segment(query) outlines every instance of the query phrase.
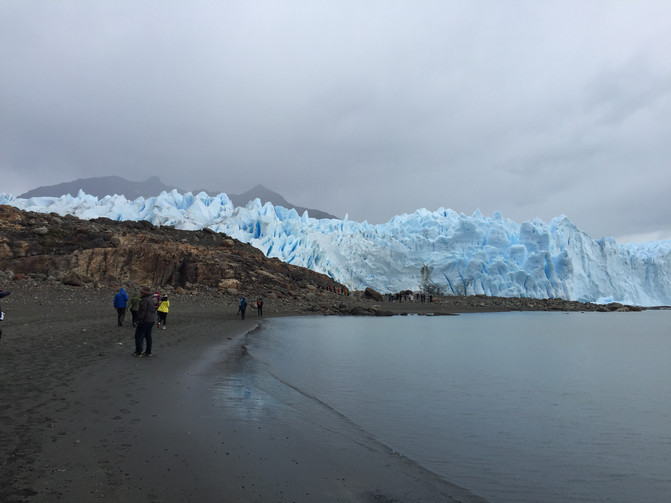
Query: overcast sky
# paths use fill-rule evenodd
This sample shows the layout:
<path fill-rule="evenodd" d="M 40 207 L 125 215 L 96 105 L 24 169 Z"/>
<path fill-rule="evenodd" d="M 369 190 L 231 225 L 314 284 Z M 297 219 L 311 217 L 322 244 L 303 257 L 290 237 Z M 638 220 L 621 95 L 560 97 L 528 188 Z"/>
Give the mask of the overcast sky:
<path fill-rule="evenodd" d="M 469 215 L 478 208 L 487 216 L 498 210 L 516 222 L 565 214 L 592 237 L 611 236 L 623 242 L 633 239 L 671 239 L 671 0 L 537 1 L 365 1 L 171 1 L 167 0 L 115 1 L 0 0 L 0 193 L 19 194 L 40 186 L 111 174 L 138 181 L 157 175 L 167 184 L 193 190 L 206 188 L 236 194 L 261 183 L 296 204 L 375 224 L 422 207 L 434 210 L 443 206 Z"/>

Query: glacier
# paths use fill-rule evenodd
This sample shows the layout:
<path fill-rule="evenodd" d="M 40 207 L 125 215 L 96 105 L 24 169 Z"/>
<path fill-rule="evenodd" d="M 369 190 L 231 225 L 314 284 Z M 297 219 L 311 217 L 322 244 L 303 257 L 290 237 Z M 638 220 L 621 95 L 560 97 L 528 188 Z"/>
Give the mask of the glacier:
<path fill-rule="evenodd" d="M 478 211 L 469 216 L 443 208 L 433 211 L 420 209 L 411 214 L 399 215 L 382 224 L 331 219 L 319 220 L 286 208 L 255 200 L 242 207 L 235 207 L 225 193 L 217 195 L 182 193 L 173 190 L 152 198 L 128 200 L 120 194 L 99 198 L 80 192 L 75 196 L 17 198 L 10 194 L 0 194 L 0 203 L 30 211 L 73 215 L 83 219 L 104 217 L 116 220 L 146 220 L 157 226 L 171 226 L 184 230 L 210 229 L 227 234 L 285 262 L 323 273 L 355 290 L 371 287 L 383 293 L 407 290 L 420 290 L 447 295 L 483 295 L 511 297 L 554 298 L 602 303 L 613 302 L 644 306 L 671 305 L 671 241 L 619 244 L 611 238 L 594 239 L 580 230 L 563 214 L 547 223 L 537 219 L 518 224 L 496 212 L 489 218 Z"/>

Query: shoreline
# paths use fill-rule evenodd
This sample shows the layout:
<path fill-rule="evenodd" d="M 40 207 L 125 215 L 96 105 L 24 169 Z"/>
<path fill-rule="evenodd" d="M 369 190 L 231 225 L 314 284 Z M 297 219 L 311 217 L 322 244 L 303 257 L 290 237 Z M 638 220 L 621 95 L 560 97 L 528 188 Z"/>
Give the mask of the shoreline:
<path fill-rule="evenodd" d="M 465 490 L 428 476 L 423 469 L 377 445 L 324 430 L 310 436 L 305 428 L 319 429 L 306 418 L 279 415 L 280 408 L 261 410 L 262 415 L 241 420 L 236 411 L 213 402 L 211 385 L 225 380 L 234 366 L 245 364 L 244 338 L 264 321 L 250 308 L 245 321 L 239 319 L 233 299 L 200 294 L 173 295 L 167 330 L 154 330 L 155 355 L 150 359 L 132 359 L 133 333 L 128 316 L 123 327 L 118 327 L 112 303 L 115 288 L 91 289 L 27 282 L 15 282 L 1 286 L 13 293 L 1 301 L 6 314 L 0 346 L 0 392 L 4 398 L 0 410 L 0 444 L 4 447 L 0 464 L 0 502 L 84 501 L 103 498 L 119 501 L 359 501 L 364 502 L 423 501 L 483 501 Z M 453 304 L 381 303 L 399 312 L 427 315 L 503 311 L 483 304 L 483 299 L 453 299 Z M 303 303 L 266 300 L 265 317 L 324 314 L 319 310 L 307 310 Z M 352 303 L 368 310 L 379 304 L 372 300 L 350 299 Z M 334 299 L 344 305 L 348 299 Z"/>
<path fill-rule="evenodd" d="M 285 406 L 261 408 L 256 416 L 239 416 L 250 399 L 215 401 L 212 387 L 227 379 L 233 366 L 245 365 L 245 337 L 264 322 L 252 310 L 242 322 L 232 307 L 224 309 L 215 299 L 173 297 L 167 330 L 154 330 L 155 357 L 131 358 L 134 331 L 127 317 L 123 327 L 118 327 L 112 301 L 114 290 L 94 292 L 64 288 L 49 289 L 31 288 L 5 288 L 13 294 L 3 299 L 3 309 L 7 314 L 0 343 L 1 442 L 0 500 L 7 503 L 106 500 L 119 501 L 351 501 L 358 502 L 425 501 L 483 501 L 465 490 L 454 486 L 379 445 L 320 427 L 313 417 L 304 417 L 295 411 L 286 415 Z M 268 316 L 290 316 L 298 313 L 285 310 Z M 248 385 L 243 391 L 256 393 Z"/>

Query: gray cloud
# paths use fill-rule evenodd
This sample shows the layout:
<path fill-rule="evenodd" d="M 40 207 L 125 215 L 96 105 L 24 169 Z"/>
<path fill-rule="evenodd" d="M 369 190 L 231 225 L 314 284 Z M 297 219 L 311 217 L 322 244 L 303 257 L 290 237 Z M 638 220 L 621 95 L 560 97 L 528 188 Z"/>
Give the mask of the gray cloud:
<path fill-rule="evenodd" d="M 619 2 L 423 2 L 419 3 L 294 1 L 290 2 L 91 2 L 83 1 L 0 3 L 0 148 L 1 192 L 20 193 L 36 187 L 82 177 L 115 174 L 139 181 L 158 174 L 164 182 L 193 190 L 212 187 L 237 194 L 260 182 L 296 203 L 354 219 L 380 223 L 401 212 L 446 207 L 469 214 L 479 207 L 487 215 L 496 210 L 517 221 L 565 214 L 594 237 L 644 235 L 671 238 L 669 215 L 671 111 L 671 5 L 663 1 Z"/>

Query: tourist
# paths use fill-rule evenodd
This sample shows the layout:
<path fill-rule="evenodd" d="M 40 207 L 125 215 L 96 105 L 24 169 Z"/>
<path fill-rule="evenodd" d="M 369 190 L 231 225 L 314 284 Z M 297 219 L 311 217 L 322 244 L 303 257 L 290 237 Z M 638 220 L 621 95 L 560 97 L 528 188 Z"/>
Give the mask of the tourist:
<path fill-rule="evenodd" d="M 158 328 L 166 329 L 167 315 L 169 310 L 170 304 L 167 294 L 165 294 L 160 300 L 158 308 Z"/>
<path fill-rule="evenodd" d="M 137 314 L 141 298 L 139 291 L 136 291 L 130 299 L 129 309 L 131 313 L 132 317 L 132 325 L 135 329 L 137 326 Z"/>
<path fill-rule="evenodd" d="M 127 303 L 129 298 L 124 288 L 120 288 L 119 292 L 115 295 L 114 300 L 114 307 L 117 311 L 117 316 L 118 326 L 122 326 L 125 317 L 125 313 L 127 308 Z"/>
<path fill-rule="evenodd" d="M 257 306 L 257 314 L 258 316 L 262 316 L 262 311 L 263 301 L 261 297 L 258 297 L 256 304 Z"/>
<path fill-rule="evenodd" d="M 146 287 L 140 288 L 141 299 L 137 315 L 137 321 L 138 325 L 135 332 L 135 344 L 136 348 L 133 356 L 148 357 L 152 356 L 152 329 L 156 319 L 156 305 L 154 301 L 153 295 L 150 289 Z M 145 338 L 146 340 L 146 347 L 143 352 L 143 344 Z"/>
<path fill-rule="evenodd" d="M 2 289 L 0 289 L 0 298 L 4 298 L 6 296 L 10 295 L 11 292 L 9 291 L 2 291 Z M 0 321 L 4 320 L 4 311 L 3 313 L 0 305 Z M 0 327 L 0 339 L 2 335 L 2 330 Z"/>
<path fill-rule="evenodd" d="M 245 313 L 247 305 L 246 299 L 244 297 L 240 297 L 239 304 L 239 311 L 238 311 L 241 315 L 241 319 L 244 320 L 245 318 Z"/>

